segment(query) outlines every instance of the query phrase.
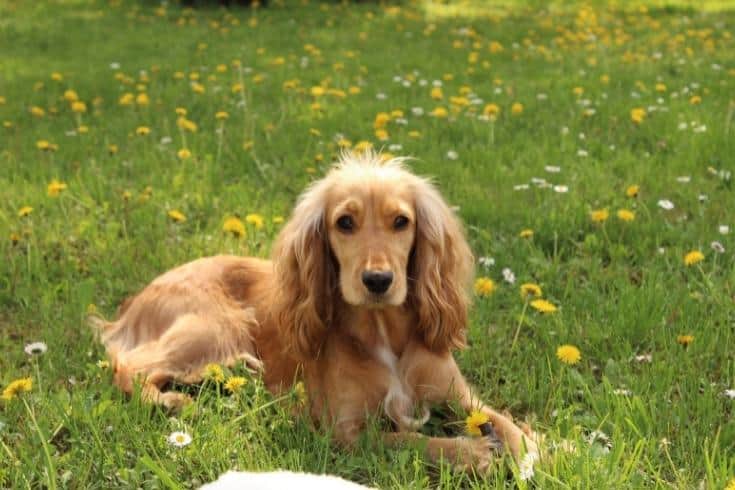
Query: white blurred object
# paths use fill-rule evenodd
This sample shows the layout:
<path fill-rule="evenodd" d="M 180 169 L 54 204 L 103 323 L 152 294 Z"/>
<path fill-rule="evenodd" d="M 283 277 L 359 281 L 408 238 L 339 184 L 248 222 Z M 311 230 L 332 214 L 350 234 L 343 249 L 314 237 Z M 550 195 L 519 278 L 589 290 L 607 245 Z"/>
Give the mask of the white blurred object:
<path fill-rule="evenodd" d="M 230 471 L 223 474 L 214 482 L 202 486 L 200 490 L 238 490 L 242 489 L 253 490 L 277 490 L 295 488 L 302 490 L 356 490 L 369 488 L 343 479 L 335 476 L 298 473 L 287 471 L 261 472 L 244 472 Z"/>

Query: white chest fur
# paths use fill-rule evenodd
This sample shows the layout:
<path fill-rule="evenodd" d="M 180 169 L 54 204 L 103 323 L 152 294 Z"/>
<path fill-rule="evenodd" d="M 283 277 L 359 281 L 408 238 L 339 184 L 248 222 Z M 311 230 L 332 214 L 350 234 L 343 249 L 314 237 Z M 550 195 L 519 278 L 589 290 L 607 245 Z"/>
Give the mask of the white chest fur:
<path fill-rule="evenodd" d="M 416 431 L 427 422 L 429 417 L 429 411 L 422 403 L 420 407 L 420 417 L 417 417 L 417 408 L 414 402 L 414 393 L 406 384 L 400 364 L 400 360 L 393 351 L 387 334 L 384 320 L 381 315 L 377 315 L 377 326 L 380 339 L 376 347 L 375 356 L 389 371 L 389 382 L 388 391 L 384 398 L 383 407 L 385 413 L 401 430 Z"/>

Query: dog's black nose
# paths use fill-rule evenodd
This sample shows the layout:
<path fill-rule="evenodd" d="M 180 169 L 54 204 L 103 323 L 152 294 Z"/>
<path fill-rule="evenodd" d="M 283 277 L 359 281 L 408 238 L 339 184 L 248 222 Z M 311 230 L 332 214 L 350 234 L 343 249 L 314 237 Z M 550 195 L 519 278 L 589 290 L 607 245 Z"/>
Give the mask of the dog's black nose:
<path fill-rule="evenodd" d="M 362 281 L 369 291 L 376 294 L 381 294 L 386 292 L 392 283 L 393 277 L 393 273 L 389 271 L 364 271 L 362 274 Z"/>

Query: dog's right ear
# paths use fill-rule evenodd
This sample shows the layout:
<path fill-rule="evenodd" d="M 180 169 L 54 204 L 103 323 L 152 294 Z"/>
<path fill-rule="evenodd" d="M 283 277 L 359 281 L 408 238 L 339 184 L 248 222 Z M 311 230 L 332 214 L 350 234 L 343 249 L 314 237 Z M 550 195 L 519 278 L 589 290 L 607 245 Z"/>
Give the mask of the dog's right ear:
<path fill-rule="evenodd" d="M 287 349 L 299 362 L 314 359 L 319 355 L 332 314 L 332 294 L 336 290 L 337 276 L 331 261 L 325 221 L 326 189 L 323 182 L 317 182 L 301 195 L 290 219 L 277 238 L 273 252 L 275 294 L 272 313 Z"/>

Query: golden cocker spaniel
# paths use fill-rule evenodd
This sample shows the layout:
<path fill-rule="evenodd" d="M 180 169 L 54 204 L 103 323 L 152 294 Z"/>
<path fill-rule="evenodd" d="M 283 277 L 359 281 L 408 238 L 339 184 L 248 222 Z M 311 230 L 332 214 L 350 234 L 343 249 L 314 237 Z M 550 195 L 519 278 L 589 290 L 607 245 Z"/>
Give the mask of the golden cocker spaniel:
<path fill-rule="evenodd" d="M 190 400 L 184 393 L 160 390 L 171 382 L 190 383 L 201 381 L 204 366 L 210 362 L 231 365 L 239 361 L 261 371 L 266 386 L 274 393 L 289 389 L 296 380 L 303 380 L 308 396 L 310 413 L 315 421 L 329 420 L 340 443 L 349 444 L 356 440 L 369 415 L 385 413 L 397 431 L 383 435 L 388 444 L 423 439 L 428 457 L 436 461 L 443 457 L 458 466 L 486 468 L 493 459 L 493 441 L 486 437 L 424 437 L 415 431 L 428 420 L 428 404 L 456 401 L 465 409 L 485 412 L 500 440 L 518 462 L 524 453 L 536 458 L 539 451 L 530 431 L 519 428 L 510 419 L 479 401 L 461 374 L 451 352 L 464 345 L 473 258 L 459 221 L 431 183 L 407 171 L 399 157 L 384 162 L 379 154 L 345 155 L 324 178 L 312 184 L 300 197 L 292 215 L 277 239 L 270 261 L 232 256 L 202 258 L 168 271 L 122 305 L 116 322 L 93 319 L 113 364 L 115 384 L 129 394 L 139 378 L 145 399 L 176 409 Z"/>

